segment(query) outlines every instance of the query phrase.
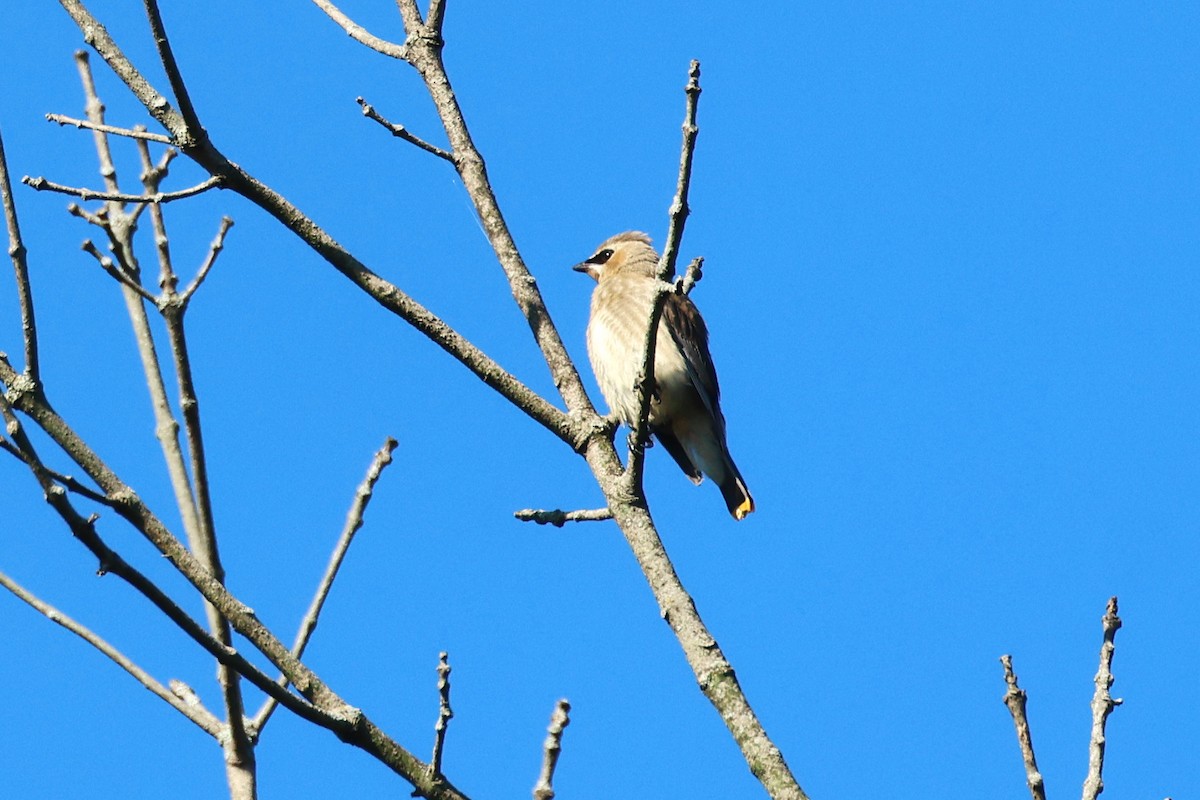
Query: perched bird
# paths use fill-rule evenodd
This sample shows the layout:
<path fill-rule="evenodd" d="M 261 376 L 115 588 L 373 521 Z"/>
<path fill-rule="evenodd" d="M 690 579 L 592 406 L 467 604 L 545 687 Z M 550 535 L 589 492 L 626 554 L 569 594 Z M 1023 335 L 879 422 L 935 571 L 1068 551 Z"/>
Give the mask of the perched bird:
<path fill-rule="evenodd" d="M 695 305 L 686 295 L 667 294 L 656 337 L 653 390 L 649 418 L 650 431 L 696 485 L 707 475 L 718 485 L 731 515 L 739 521 L 755 510 L 754 502 L 726 444 L 725 421 L 719 406 L 718 380 L 709 350 L 707 329 Z M 624 423 L 633 426 L 638 414 L 635 384 L 642 364 L 647 327 L 656 290 L 655 275 L 659 258 L 646 234 L 626 231 L 603 242 L 592 256 L 573 268 L 596 279 L 586 337 L 589 357 L 599 385 L 608 404 Z"/>

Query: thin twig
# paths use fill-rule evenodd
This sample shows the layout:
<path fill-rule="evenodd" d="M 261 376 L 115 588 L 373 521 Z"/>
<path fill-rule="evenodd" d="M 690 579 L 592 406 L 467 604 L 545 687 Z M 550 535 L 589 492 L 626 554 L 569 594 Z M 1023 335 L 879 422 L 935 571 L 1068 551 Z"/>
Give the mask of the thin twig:
<path fill-rule="evenodd" d="M 204 137 L 204 132 L 175 58 L 166 32 L 156 0 L 142 0 L 159 57 L 177 102 L 178 108 L 190 135 L 180 142 L 180 146 L 185 148 Z"/>
<path fill-rule="evenodd" d="M 158 284 L 167 298 L 173 295 L 178 282 L 171 262 L 170 245 L 161 204 L 155 203 L 149 205 L 155 244 L 160 269 Z M 168 174 L 169 165 L 176 151 L 172 148 L 167 150 L 163 158 L 157 165 L 152 162 L 148 142 L 137 139 L 136 144 L 142 164 L 141 180 L 143 185 L 143 195 L 150 196 L 159 193 L 159 187 Z"/>
<path fill-rule="evenodd" d="M 301 658 L 310 641 L 319 621 L 320 614 L 354 537 L 363 524 L 363 517 L 382 472 L 393 460 L 392 455 L 398 443 L 394 438 L 388 437 L 382 447 L 375 454 L 364 479 L 357 489 L 342 530 L 325 571 L 318 585 L 309 607 L 301 623 L 290 653 L 296 659 Z M 268 697 L 255 715 L 252 727 L 260 732 L 274 712 L 276 706 L 275 699 Z M 287 675 L 277 678 L 277 684 L 285 688 L 289 683 Z"/>
<path fill-rule="evenodd" d="M 217 233 L 209 248 L 207 256 L 191 282 L 180 296 L 179 301 L 186 306 L 209 273 L 224 246 L 224 239 L 229 229 L 234 223 L 233 219 L 228 216 L 223 216 Z"/>
<path fill-rule="evenodd" d="M 94 243 L 89 239 L 82 242 L 81 249 L 94 257 L 102 269 L 115 280 L 152 304 L 157 304 L 158 298 L 128 274 L 126 270 L 116 264 L 113 259 L 101 253 Z"/>
<path fill-rule="evenodd" d="M 213 176 L 192 187 L 172 192 L 161 192 L 151 195 L 140 195 L 115 192 L 101 192 L 85 188 L 67 186 L 50 181 L 42 177 L 33 177 L 26 176 L 21 179 L 23 183 L 38 191 L 51 191 L 79 197 L 82 201 L 99 200 L 111 202 L 139 204 L 162 204 L 195 196 L 211 189 L 219 187 L 224 180 L 218 176 Z"/>
<path fill-rule="evenodd" d="M 548 524 L 560 528 L 567 522 L 578 522 L 610 520 L 613 516 L 609 508 L 566 511 L 560 510 L 524 509 L 514 512 L 514 517 L 521 521 L 533 522 L 540 525 Z"/>
<path fill-rule="evenodd" d="M 171 145 L 175 142 L 166 135 L 148 132 L 144 128 L 139 126 L 131 129 L 95 123 L 89 121 L 52 113 L 45 116 L 47 120 L 63 126 L 73 126 L 79 129 L 88 129 L 114 135 Z"/>
<path fill-rule="evenodd" d="M 450 680 L 451 668 L 448 661 L 448 652 L 442 651 L 439 655 L 439 663 L 437 668 L 438 678 L 437 686 L 439 693 L 439 713 L 435 728 L 435 738 L 430 765 L 430 771 L 431 777 L 436 778 L 442 774 L 442 766 L 445 738 L 449 721 L 454 716 L 450 704 Z"/>
<path fill-rule="evenodd" d="M 696 257 L 689 264 L 683 277 L 675 280 L 675 290 L 676 294 L 685 295 L 689 295 L 696 285 L 703 277 L 702 268 L 704 257 Z"/>
<path fill-rule="evenodd" d="M 1046 800 L 1043 776 L 1038 769 L 1032 743 L 1031 733 L 1026 714 L 1027 693 L 1019 688 L 1017 677 L 1013 669 L 1011 655 L 1003 655 L 1000 660 L 1003 664 L 1007 689 L 1004 698 L 1004 702 L 1012 716 L 1025 768 L 1027 784 L 1033 800 Z"/>
<path fill-rule="evenodd" d="M 327 0 L 313 0 L 314 4 L 323 11 L 353 39 L 373 50 L 390 57 L 403 60 L 407 51 L 405 46 L 388 41 L 375 36 L 349 18 L 335 5 Z"/>
<path fill-rule="evenodd" d="M 697 106 L 701 90 L 699 82 L 700 74 L 700 61 L 694 60 L 690 63 L 688 84 L 685 88 L 686 100 L 685 120 L 682 127 L 683 139 L 676 193 L 670 209 L 668 232 L 658 267 L 658 277 L 663 280 L 668 280 L 674 275 L 676 261 L 686 219 L 689 213 L 688 198 L 692 169 L 693 152 L 699 129 L 696 123 Z"/>
<path fill-rule="evenodd" d="M 533 791 L 533 800 L 553 800 L 555 793 L 553 786 L 553 778 L 562 747 L 562 738 L 564 729 L 570 722 L 569 717 L 570 705 L 566 699 L 561 699 L 557 703 L 547 730 L 548 734 L 543 747 L 543 761 L 540 775 Z"/>
<path fill-rule="evenodd" d="M 9 243 L 8 250 L 15 272 L 24 347 L 24 373 L 35 383 L 40 382 L 39 351 L 37 341 L 37 329 L 27 261 L 27 251 L 21 236 L 2 138 L 0 136 L 0 203 L 2 203 Z"/>
<path fill-rule="evenodd" d="M 700 63 L 693 59 L 689 69 L 689 80 L 685 88 L 685 119 L 682 126 L 683 136 L 676 192 L 670 209 L 668 235 L 657 269 L 658 285 L 651 305 L 642 352 L 643 356 L 635 384 L 637 415 L 629 433 L 626 473 L 627 488 L 634 497 L 643 497 L 642 485 L 645 451 L 649 441 L 649 416 L 652 398 L 655 392 L 654 369 L 659 327 L 667 293 L 675 288 L 665 282 L 674 274 L 677 255 L 688 212 L 687 198 L 690 185 L 695 143 L 698 132 L 696 119 L 700 87 Z"/>
<path fill-rule="evenodd" d="M 1114 596 L 1109 599 L 1103 619 L 1103 642 L 1100 652 L 1099 667 L 1094 679 L 1095 691 L 1091 704 L 1092 716 L 1088 771 L 1083 787 L 1082 800 L 1095 800 L 1102 793 L 1104 788 L 1102 776 L 1106 742 L 1106 720 L 1115 707 L 1121 704 L 1123 700 L 1111 698 L 1110 689 L 1115 679 L 1111 671 L 1111 667 L 1115 649 L 1115 634 L 1123 624 L 1118 615 L 1118 599 Z"/>
<path fill-rule="evenodd" d="M 190 703 L 184 701 L 104 639 L 79 622 L 38 598 L 7 575 L 0 571 L 0 585 L 53 622 L 78 636 L 111 660 L 151 692 L 170 705 L 211 736 L 219 739 L 223 727 L 221 722 L 198 701 Z"/>
<path fill-rule="evenodd" d="M 443 149 L 429 143 L 413 134 L 403 125 L 392 123 L 380 115 L 373 106 L 360 96 L 355 101 L 361 106 L 363 115 L 373 120 L 391 132 L 393 136 L 400 138 L 430 153 L 454 164 L 456 159 L 453 154 Z"/>
<path fill-rule="evenodd" d="M 115 507 L 111 500 L 102 494 L 91 489 L 84 485 L 72 476 L 62 474 L 46 467 L 46 472 L 54 481 L 70 491 L 95 502 L 111 507 Z M 24 463 L 26 463 L 26 456 L 16 445 L 0 436 L 0 448 Z"/>

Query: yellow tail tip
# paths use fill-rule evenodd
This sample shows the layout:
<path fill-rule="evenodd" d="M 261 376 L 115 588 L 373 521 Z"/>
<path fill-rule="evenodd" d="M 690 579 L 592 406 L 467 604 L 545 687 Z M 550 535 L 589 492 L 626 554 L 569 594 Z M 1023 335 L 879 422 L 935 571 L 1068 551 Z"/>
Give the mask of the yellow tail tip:
<path fill-rule="evenodd" d="M 748 495 L 745 500 L 733 510 L 733 515 L 736 520 L 741 521 L 749 514 L 753 512 L 755 508 L 753 501 Z"/>

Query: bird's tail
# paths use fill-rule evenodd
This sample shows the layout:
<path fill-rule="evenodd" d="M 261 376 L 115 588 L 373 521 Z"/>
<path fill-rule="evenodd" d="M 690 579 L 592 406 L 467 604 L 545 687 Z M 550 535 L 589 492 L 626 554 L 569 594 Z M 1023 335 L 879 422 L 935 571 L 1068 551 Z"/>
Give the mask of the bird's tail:
<path fill-rule="evenodd" d="M 724 479 L 719 485 L 720 490 L 730 513 L 735 519 L 740 521 L 755 510 L 755 503 L 737 469 L 730 460 Z"/>

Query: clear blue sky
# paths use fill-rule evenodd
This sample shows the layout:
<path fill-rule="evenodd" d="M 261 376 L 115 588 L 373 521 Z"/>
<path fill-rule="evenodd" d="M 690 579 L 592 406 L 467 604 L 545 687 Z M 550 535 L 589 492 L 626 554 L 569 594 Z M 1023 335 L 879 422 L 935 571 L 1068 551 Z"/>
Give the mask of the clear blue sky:
<path fill-rule="evenodd" d="M 568 269 L 611 233 L 633 228 L 663 239 L 676 170 L 688 59 L 703 61 L 700 134 L 684 257 L 705 256 L 705 278 L 693 295 L 708 319 L 733 449 L 760 511 L 735 525 L 712 486 L 692 487 L 659 448 L 649 454 L 650 504 L 678 570 L 803 787 L 815 797 L 1021 797 L 1026 792 L 997 657 L 1011 652 L 1029 699 L 1034 739 L 1052 796 L 1072 796 L 1082 783 L 1104 600 L 1121 596 L 1113 694 L 1126 700 L 1110 719 L 1106 797 L 1182 798 L 1200 793 L 1195 665 L 1200 652 L 1199 427 L 1200 12 L 1194 4 L 957 3 L 723 6 L 449 2 L 445 59 L 513 232 L 590 387 L 583 336 L 591 282 Z M 575 705 L 556 784 L 562 798 L 762 796 L 729 736 L 699 691 L 624 542 L 610 525 L 541 529 L 511 519 L 518 507 L 594 507 L 600 496 L 578 458 L 235 195 L 214 194 L 167 209 L 175 263 L 185 275 L 196 269 L 223 213 L 236 218 L 225 252 L 188 316 L 230 587 L 285 639 L 291 638 L 371 455 L 388 434 L 400 440 L 310 651 L 310 663 L 331 685 L 425 758 L 433 739 L 437 651 L 451 652 L 454 710 L 444 770 L 473 797 L 528 797 L 553 701 L 565 695 Z M 434 143 L 443 138 L 416 73 L 355 44 L 310 4 L 217 2 L 162 4 L 199 113 L 220 149 L 303 208 L 367 264 L 414 295 L 540 392 L 553 388 L 452 170 L 360 117 L 357 94 Z M 0 596 L 0 767 L 8 797 L 213 798 L 225 793 L 219 750 L 205 736 L 93 651 L 7 595 Z M 76 244 L 94 232 L 64 213 L 66 198 L 17 188 L 43 334 L 45 379 L 54 405 L 166 519 L 175 518 L 119 293 Z M 0 457 L 0 568 L 100 632 L 162 680 L 178 676 L 218 706 L 211 662 L 116 578 L 94 578 L 95 564 L 41 501 L 25 469 Z M 89 135 L 43 122 L 45 112 L 83 114 L 72 54 L 83 39 L 55 2 L 9 4 L 1 31 L 0 123 L 13 172 L 99 187 Z M 396 796 L 407 790 L 371 759 L 280 712 L 258 750 L 263 797 Z M 116 39 L 163 90 L 138 2 L 93 2 Z M 100 530 L 127 557 L 190 597 L 139 537 L 106 512 Z M 360 0 L 343 8 L 381 37 L 400 38 L 394 3 Z M 146 117 L 94 58 L 111 123 L 130 126 Z M 21 352 L 12 279 L 0 277 L 0 350 Z M 187 187 L 203 177 L 180 159 L 167 188 Z M 119 175 L 136 191 L 136 155 L 119 149 Z"/>

